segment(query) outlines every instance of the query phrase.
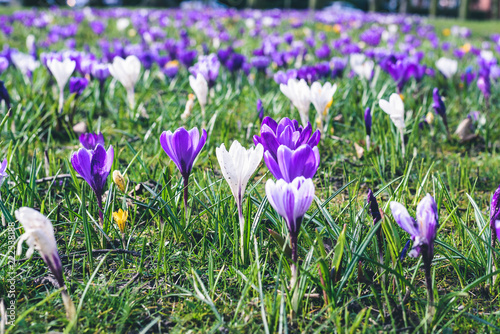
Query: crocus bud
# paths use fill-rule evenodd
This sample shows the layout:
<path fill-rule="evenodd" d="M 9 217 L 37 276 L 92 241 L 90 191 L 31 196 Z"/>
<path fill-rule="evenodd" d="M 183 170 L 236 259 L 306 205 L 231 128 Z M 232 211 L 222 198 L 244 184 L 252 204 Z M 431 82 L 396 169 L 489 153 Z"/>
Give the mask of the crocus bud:
<path fill-rule="evenodd" d="M 263 122 L 262 121 L 264 117 L 264 109 L 262 104 L 262 100 L 260 99 L 258 99 L 257 102 L 257 108 L 258 116 L 261 122 Z"/>
<path fill-rule="evenodd" d="M 368 106 L 365 110 L 364 117 L 365 125 L 366 135 L 369 136 L 371 135 L 372 121 L 371 110 Z"/>
<path fill-rule="evenodd" d="M 125 192 L 125 190 L 126 182 L 124 177 L 119 170 L 115 170 L 112 175 L 113 179 L 113 181 L 120 190 L 121 192 Z"/>

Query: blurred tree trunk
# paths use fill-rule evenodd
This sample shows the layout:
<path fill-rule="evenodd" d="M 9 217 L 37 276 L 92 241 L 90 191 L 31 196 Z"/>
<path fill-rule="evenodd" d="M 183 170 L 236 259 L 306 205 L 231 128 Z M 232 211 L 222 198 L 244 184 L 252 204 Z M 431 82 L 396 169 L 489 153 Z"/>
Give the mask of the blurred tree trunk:
<path fill-rule="evenodd" d="M 430 2 L 429 13 L 430 17 L 435 18 L 437 14 L 437 9 L 438 1 L 436 0 L 431 0 Z"/>
<path fill-rule="evenodd" d="M 407 13 L 408 1 L 409 0 L 401 0 L 400 2 L 400 6 L 399 11 L 401 14 L 405 14 Z"/>
<path fill-rule="evenodd" d="M 467 0 L 461 0 L 459 10 L 459 17 L 462 21 L 463 20 L 467 19 L 469 10 L 469 1 Z"/>
<path fill-rule="evenodd" d="M 315 10 L 317 6 L 317 0 L 309 0 L 309 10 Z"/>
<path fill-rule="evenodd" d="M 369 11 L 372 12 L 376 12 L 377 10 L 377 1 L 375 0 L 369 0 Z"/>
<path fill-rule="evenodd" d="M 495 19 L 499 19 L 499 4 L 500 0 L 491 0 L 491 18 Z"/>

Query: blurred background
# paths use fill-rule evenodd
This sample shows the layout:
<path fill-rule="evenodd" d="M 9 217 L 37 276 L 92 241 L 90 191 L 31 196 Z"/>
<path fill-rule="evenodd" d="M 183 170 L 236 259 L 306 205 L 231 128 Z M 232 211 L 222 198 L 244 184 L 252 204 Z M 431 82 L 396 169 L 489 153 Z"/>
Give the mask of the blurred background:
<path fill-rule="evenodd" d="M 280 8 L 301 9 L 319 9 L 330 8 L 335 10 L 366 11 L 426 15 L 433 17 L 438 16 L 480 20 L 487 19 L 498 19 L 500 15 L 500 0 L 344 0 L 340 1 L 322 0 L 217 0 L 195 1 L 169 0 L 0 0 L 0 4 L 7 6 L 25 6 L 29 7 L 58 6 L 81 7 L 87 6 L 98 7 L 131 6 L 169 8 L 167 7 L 178 7 L 190 9 L 210 7 L 215 8 L 234 8 L 241 9 L 245 8 L 266 9 Z"/>

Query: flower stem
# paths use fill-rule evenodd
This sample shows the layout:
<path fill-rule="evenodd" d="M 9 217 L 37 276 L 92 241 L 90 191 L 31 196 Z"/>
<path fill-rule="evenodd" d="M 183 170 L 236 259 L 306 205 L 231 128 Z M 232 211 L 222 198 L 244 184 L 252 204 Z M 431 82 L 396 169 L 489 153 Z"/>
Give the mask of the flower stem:
<path fill-rule="evenodd" d="M 131 87 L 133 88 L 127 90 L 127 99 L 129 106 L 129 107 L 132 111 L 135 107 L 135 96 L 134 87 Z"/>
<path fill-rule="evenodd" d="M 243 215 L 241 199 L 237 201 L 237 206 L 239 219 L 240 231 L 240 246 L 242 262 L 245 264 L 246 262 L 246 253 L 247 246 L 245 243 L 245 220 Z"/>
<path fill-rule="evenodd" d="M 290 235 L 291 244 L 292 248 L 292 256 L 291 273 L 290 289 L 293 290 L 298 280 L 298 264 L 297 243 L 297 236 L 295 235 Z"/>
<path fill-rule="evenodd" d="M 370 149 L 370 137 L 368 134 L 366 137 L 366 146 L 368 152 Z"/>
<path fill-rule="evenodd" d="M 60 89 L 59 98 L 59 105 L 58 109 L 59 111 L 59 115 L 61 115 L 63 111 L 64 97 L 64 90 L 62 89 Z"/>
<path fill-rule="evenodd" d="M 404 159 L 405 156 L 405 147 L 404 134 L 402 129 L 400 129 L 401 142 L 402 148 L 402 155 Z"/>
<path fill-rule="evenodd" d="M 434 299 L 432 282 L 431 265 L 433 254 L 430 254 L 428 246 L 422 246 L 422 256 L 425 274 L 427 292 L 428 300 L 428 305 L 427 307 L 429 320 L 427 321 L 431 324 L 435 310 L 434 305 Z"/>
<path fill-rule="evenodd" d="M 187 225 L 188 215 L 188 200 L 189 194 L 188 190 L 189 178 L 189 174 L 187 175 L 183 175 L 184 194 L 184 203 L 185 217 L 186 223 Z"/>

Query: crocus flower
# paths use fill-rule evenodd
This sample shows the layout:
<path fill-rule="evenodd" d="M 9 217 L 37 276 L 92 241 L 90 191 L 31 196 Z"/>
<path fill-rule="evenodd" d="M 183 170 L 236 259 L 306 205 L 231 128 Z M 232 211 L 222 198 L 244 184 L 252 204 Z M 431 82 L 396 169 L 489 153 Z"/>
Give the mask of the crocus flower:
<path fill-rule="evenodd" d="M 280 84 L 280 89 L 283 94 L 289 99 L 299 112 L 300 116 L 303 126 L 307 125 L 309 121 L 309 108 L 311 101 L 311 94 L 310 89 L 308 85 L 304 79 L 298 80 L 293 78 L 288 80 L 287 84 Z"/>
<path fill-rule="evenodd" d="M 315 188 L 312 179 L 307 179 L 303 177 L 298 177 L 289 183 L 284 180 L 279 180 L 275 182 L 271 179 L 267 181 L 265 189 L 268 200 L 271 205 L 285 220 L 289 232 L 292 251 L 292 277 L 291 288 L 295 285 L 296 280 L 298 276 L 298 265 L 297 242 L 300 228 L 303 218 L 313 201 Z"/>
<path fill-rule="evenodd" d="M 121 83 L 127 92 L 127 100 L 130 108 L 133 109 L 135 106 L 135 85 L 139 79 L 141 68 L 141 62 L 135 55 L 131 55 L 124 59 L 118 56 L 113 58 L 113 63 L 108 65 L 110 74 Z"/>
<path fill-rule="evenodd" d="M 392 214 L 395 220 L 400 226 L 404 230 L 410 234 L 413 244 L 411 251 L 409 252 L 409 256 L 414 257 L 421 255 L 423 260 L 427 284 L 429 303 L 433 303 L 432 283 L 431 276 L 430 267 L 434 254 L 434 239 L 435 241 L 438 225 L 438 214 L 436 202 L 429 193 L 418 203 L 416 215 L 417 220 L 410 216 L 408 212 L 404 206 L 397 202 L 391 202 L 390 206 Z"/>
<path fill-rule="evenodd" d="M 379 105 L 383 111 L 389 115 L 394 124 L 398 129 L 400 133 L 402 146 L 402 152 L 403 156 L 405 155 L 404 138 L 405 123 L 404 116 L 404 105 L 402 100 L 399 94 L 393 93 L 390 97 L 389 101 L 383 100 L 384 99 L 379 100 Z"/>
<path fill-rule="evenodd" d="M 491 201 L 490 210 L 490 217 L 491 239 L 491 244 L 493 248 L 495 246 L 495 242 L 497 238 L 500 240 L 500 185 L 494 193 Z"/>
<path fill-rule="evenodd" d="M 8 67 L 9 66 L 9 62 L 7 58 L 0 56 L 0 74 L 4 72 Z"/>
<path fill-rule="evenodd" d="M 189 79 L 190 85 L 194 92 L 200 105 L 202 113 L 202 120 L 204 123 L 205 119 L 205 107 L 207 103 L 208 89 L 208 84 L 206 80 L 202 74 L 198 73 L 196 77 L 196 78 L 190 74 Z"/>
<path fill-rule="evenodd" d="M 86 181 L 95 193 L 99 210 L 100 224 L 102 228 L 104 222 L 103 213 L 102 197 L 108 176 L 112 167 L 114 156 L 114 150 L 112 146 L 109 147 L 107 152 L 102 144 L 98 143 L 95 147 L 95 149 L 90 149 L 82 148 L 73 154 L 71 158 L 71 163 L 76 172 Z"/>
<path fill-rule="evenodd" d="M 366 135 L 366 142 L 367 150 L 371 149 L 370 148 L 370 138 L 371 134 L 372 122 L 371 110 L 368 106 L 365 110 L 364 116 Z"/>
<path fill-rule="evenodd" d="M 488 100 L 490 96 L 491 92 L 491 87 L 490 83 L 489 76 L 479 76 L 478 80 L 477 81 L 477 86 L 479 89 L 483 94 L 486 100 Z"/>
<path fill-rule="evenodd" d="M 79 140 L 81 144 L 85 149 L 90 150 L 95 150 L 98 144 L 99 144 L 104 147 L 105 144 L 104 139 L 102 133 L 85 133 L 81 135 L 80 134 Z"/>
<path fill-rule="evenodd" d="M 314 147 L 318 145 L 321 135 L 319 130 L 316 130 L 313 134 L 310 122 L 306 127 L 299 126 L 297 120 L 291 120 L 288 118 L 284 118 L 278 123 L 270 117 L 266 116 L 263 121 L 261 127 L 261 135 L 260 137 L 256 135 L 253 138 L 255 145 L 262 144 L 265 152 L 269 152 L 272 157 L 276 162 L 278 158 L 277 153 L 278 149 L 282 144 L 293 150 L 304 144 Z"/>
<path fill-rule="evenodd" d="M 62 264 L 58 252 L 52 224 L 49 219 L 39 212 L 31 208 L 23 207 L 15 211 L 16 218 L 23 226 L 25 233 L 19 239 L 17 251 L 18 256 L 22 253 L 22 244 L 25 240 L 29 247 L 26 256 L 30 258 L 36 249 L 55 277 L 60 287 L 63 288 L 62 293 L 62 298 L 67 314 L 68 319 L 72 320 L 75 316 L 76 312 L 74 305 L 69 296 L 65 285 Z"/>
<path fill-rule="evenodd" d="M 442 118 L 446 128 L 446 130 L 449 136 L 448 122 L 447 124 L 447 121 L 446 108 L 444 103 L 442 100 L 441 96 L 440 96 L 438 88 L 434 88 L 433 93 L 433 102 L 432 106 L 434 109 L 436 114 L 438 115 Z"/>
<path fill-rule="evenodd" d="M 16 52 L 11 55 L 11 59 L 16 68 L 18 68 L 25 77 L 30 78 L 31 78 L 32 74 L 33 71 L 40 66 L 40 62 L 39 62 L 31 55 L 25 54 L 20 52 Z"/>
<path fill-rule="evenodd" d="M 358 76 L 366 80 L 371 80 L 373 75 L 374 63 L 371 59 L 366 59 L 366 56 L 362 54 L 351 54 L 349 59 L 351 68 Z"/>
<path fill-rule="evenodd" d="M 201 137 L 198 129 L 194 128 L 188 131 L 184 127 L 178 128 L 173 134 L 170 130 L 162 133 L 160 137 L 160 143 L 164 151 L 172 160 L 180 171 L 184 181 L 184 205 L 187 214 L 188 189 L 189 177 L 191 173 L 194 161 L 205 144 L 207 137 L 207 132 L 203 128 Z"/>
<path fill-rule="evenodd" d="M 63 108 L 64 96 L 64 88 L 73 72 L 74 72 L 76 66 L 76 62 L 66 57 L 62 62 L 54 58 L 47 61 L 47 66 L 54 77 L 55 78 L 59 88 L 59 113 L 61 113 Z"/>
<path fill-rule="evenodd" d="M 323 128 L 323 123 L 328 113 L 328 106 L 332 103 L 333 97 L 337 89 L 337 84 L 332 85 L 330 82 L 327 82 L 322 86 L 319 82 L 315 81 L 311 86 L 310 90 L 311 94 L 311 101 L 315 108 L 318 116 L 318 126 L 321 131 Z"/>
<path fill-rule="evenodd" d="M 118 187 L 121 192 L 125 192 L 126 188 L 126 182 L 124 177 L 119 170 L 114 170 L 112 174 L 113 181 L 117 187 Z"/>
<path fill-rule="evenodd" d="M 315 174 L 319 166 L 320 160 L 319 152 L 317 146 L 314 147 L 304 144 L 293 150 L 284 145 L 279 146 L 277 153 L 277 159 L 273 158 L 272 154 L 268 150 L 264 154 L 264 159 L 267 167 L 276 179 L 283 179 L 287 182 L 291 182 L 296 178 L 300 176 L 307 178 L 312 178 Z"/>
<path fill-rule="evenodd" d="M 458 66 L 458 62 L 455 60 L 443 57 L 436 61 L 436 66 L 439 71 L 448 79 L 452 78 L 455 74 L 457 72 Z"/>
<path fill-rule="evenodd" d="M 76 94 L 76 96 L 80 96 L 88 85 L 88 83 L 89 83 L 87 79 L 82 77 L 76 77 L 74 78 L 70 78 L 69 83 L 69 90 L 71 94 Z"/>
<path fill-rule="evenodd" d="M 5 86 L 3 81 L 0 80 L 0 101 L 4 100 L 8 111 L 10 112 L 11 107 L 10 96 Z"/>
<path fill-rule="evenodd" d="M 240 227 L 240 243 L 242 259 L 245 263 L 248 248 L 244 241 L 246 233 L 245 228 L 245 223 L 242 210 L 242 205 L 246 187 L 249 180 L 259 165 L 262 159 L 264 150 L 263 146 L 259 143 L 255 148 L 245 149 L 238 141 L 234 140 L 228 152 L 223 144 L 216 149 L 216 155 L 224 177 L 229 185 L 236 202 L 238 211 Z"/>
<path fill-rule="evenodd" d="M 207 82 L 209 87 L 213 87 L 215 85 L 215 81 L 219 74 L 220 62 L 215 54 L 211 54 L 207 56 L 199 56 L 198 61 L 195 65 L 189 68 L 189 71 L 192 75 L 197 76 L 200 74 L 204 77 Z"/>
<path fill-rule="evenodd" d="M 261 122 L 263 121 L 264 117 L 264 110 L 263 106 L 262 101 L 263 100 L 259 99 L 257 101 L 257 110 L 258 116 Z"/>
<path fill-rule="evenodd" d="M 125 233 L 126 221 L 128 217 L 128 211 L 124 211 L 120 208 L 117 212 L 113 212 L 113 218 L 115 221 L 121 233 L 123 234 Z"/>

